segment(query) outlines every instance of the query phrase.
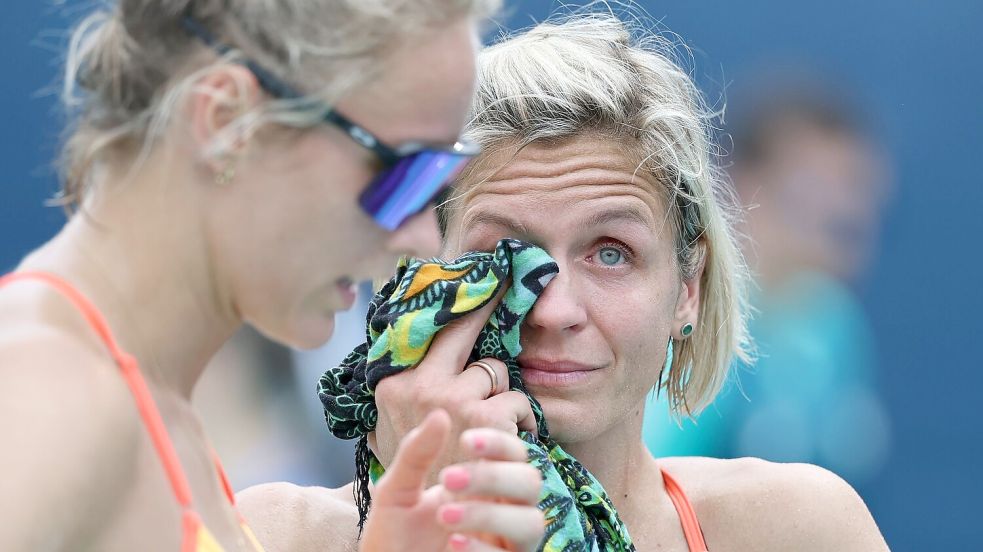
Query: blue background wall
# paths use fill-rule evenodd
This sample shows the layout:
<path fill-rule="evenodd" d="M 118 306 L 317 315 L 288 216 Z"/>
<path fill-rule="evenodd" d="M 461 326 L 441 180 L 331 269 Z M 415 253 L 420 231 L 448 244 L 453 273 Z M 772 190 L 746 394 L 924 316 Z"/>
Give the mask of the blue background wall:
<path fill-rule="evenodd" d="M 979 502 L 983 481 L 979 466 L 983 453 L 983 424 L 978 410 L 983 382 L 983 303 L 980 237 L 983 233 L 983 179 L 978 168 L 983 154 L 983 38 L 983 1 L 951 0 L 930 3 L 881 0 L 793 3 L 776 0 L 671 0 L 640 3 L 695 50 L 697 75 L 711 99 L 719 96 L 722 83 L 737 82 L 750 70 L 776 61 L 801 60 L 830 73 L 857 90 L 872 112 L 895 165 L 896 191 L 886 219 L 881 248 L 871 272 L 858 290 L 874 327 L 880 361 L 880 386 L 894 423 L 892 458 L 882 474 L 860 489 L 894 550 L 983 549 Z M 63 220 L 60 209 L 42 207 L 58 186 L 52 167 L 60 125 L 55 96 L 42 92 L 57 80 L 57 53 L 64 31 L 79 12 L 52 8 L 52 2 L 8 2 L 0 26 L 0 99 L 3 105 L 0 138 L 4 164 L 0 182 L 0 271 L 12 269 L 18 259 L 54 233 Z M 506 26 L 523 26 L 546 15 L 555 3 L 546 1 L 512 2 Z"/>

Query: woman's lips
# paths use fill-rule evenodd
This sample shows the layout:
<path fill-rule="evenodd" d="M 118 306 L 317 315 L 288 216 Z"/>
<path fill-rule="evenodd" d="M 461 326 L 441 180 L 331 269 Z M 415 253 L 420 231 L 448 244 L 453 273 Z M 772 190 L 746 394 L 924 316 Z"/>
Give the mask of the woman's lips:
<path fill-rule="evenodd" d="M 545 386 L 558 387 L 571 386 L 583 383 L 590 379 L 593 373 L 603 367 L 588 365 L 571 361 L 552 361 L 533 359 L 525 359 L 519 358 L 523 380 L 527 385 L 536 386 Z"/>
<path fill-rule="evenodd" d="M 348 310 L 353 306 L 357 298 L 357 285 L 352 278 L 341 278 L 336 283 L 336 287 L 342 299 L 343 305 L 342 310 Z"/>

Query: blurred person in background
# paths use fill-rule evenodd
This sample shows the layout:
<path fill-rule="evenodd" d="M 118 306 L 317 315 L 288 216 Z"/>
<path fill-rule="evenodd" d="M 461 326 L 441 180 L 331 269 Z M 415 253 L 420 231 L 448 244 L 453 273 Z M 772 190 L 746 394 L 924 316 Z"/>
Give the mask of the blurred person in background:
<path fill-rule="evenodd" d="M 889 175 L 882 150 L 873 137 L 864 116 L 849 100 L 817 77 L 782 72 L 747 80 L 755 84 L 738 90 L 728 109 L 734 160 L 729 172 L 746 212 L 745 252 L 756 280 L 751 299 L 755 312 L 750 327 L 760 358 L 754 367 L 737 364 L 718 400 L 696 420 L 684 420 L 681 427 L 671 420 L 664 401 L 653 396 L 646 411 L 645 440 L 652 451 L 662 455 L 753 456 L 780 462 L 812 462 L 831 469 L 857 484 L 874 476 L 889 455 L 890 423 L 876 389 L 874 348 L 867 319 L 851 288 L 861 277 L 876 246 L 883 204 L 889 187 Z"/>
<path fill-rule="evenodd" d="M 386 276 L 399 255 L 434 255 L 441 244 L 432 202 L 476 148 L 458 140 L 473 92 L 477 21 L 496 7 L 494 2 L 475 0 L 309 2 L 305 0 L 226 2 L 218 0 L 122 0 L 98 7 L 75 31 L 67 58 L 65 97 L 73 116 L 64 150 L 63 204 L 76 210 L 58 234 L 22 260 L 13 273 L 0 279 L 0 439 L 3 443 L 0 550 L 257 550 L 261 546 L 241 515 L 190 396 L 211 356 L 246 323 L 284 345 L 314 348 L 331 338 L 334 314 L 353 305 L 355 281 Z M 485 513 L 483 520 L 450 528 L 438 520 L 437 507 L 451 499 L 440 484 L 424 490 L 425 473 L 449 437 L 451 423 L 445 412 L 434 412 L 402 442 L 387 478 L 376 487 L 375 508 L 361 540 L 362 550 L 439 550 L 466 537 L 457 533 L 487 529 L 524 551 L 533 548 L 541 535 L 542 519 L 534 498 L 540 483 L 516 435 L 481 429 L 460 437 L 471 458 L 492 458 L 500 479 L 482 489 L 485 496 L 508 498 L 509 505 L 492 504 L 461 493 L 452 498 Z M 315 541 L 291 543 L 294 549 L 349 549 L 356 532 L 341 490 L 318 489 L 316 499 L 330 522 Z M 510 521 L 527 520 L 520 526 L 500 523 L 506 505 Z"/>

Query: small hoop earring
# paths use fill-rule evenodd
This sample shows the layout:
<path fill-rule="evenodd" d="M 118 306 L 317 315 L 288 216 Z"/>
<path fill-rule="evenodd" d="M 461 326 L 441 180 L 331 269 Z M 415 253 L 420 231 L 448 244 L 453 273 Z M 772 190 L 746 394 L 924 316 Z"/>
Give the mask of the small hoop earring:
<path fill-rule="evenodd" d="M 692 323 L 688 322 L 682 326 L 681 330 L 681 334 L 683 338 L 687 338 L 692 334 L 694 327 Z"/>

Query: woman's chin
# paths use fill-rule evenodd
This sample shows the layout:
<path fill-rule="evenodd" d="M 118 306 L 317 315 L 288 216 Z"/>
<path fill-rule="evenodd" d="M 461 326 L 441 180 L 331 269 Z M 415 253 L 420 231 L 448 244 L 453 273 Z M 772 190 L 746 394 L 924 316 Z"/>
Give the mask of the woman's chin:
<path fill-rule="evenodd" d="M 550 397 L 541 399 L 540 400 L 551 437 L 559 443 L 581 442 L 594 433 L 593 425 L 590 421 L 595 418 L 583 406 L 572 401 Z"/>
<path fill-rule="evenodd" d="M 312 321 L 305 325 L 297 343 L 292 344 L 292 348 L 303 350 L 312 350 L 324 346 L 334 334 L 335 326 L 335 315 L 332 313 L 324 317 L 319 318 L 316 322 Z"/>
<path fill-rule="evenodd" d="M 257 328 L 271 339 L 291 348 L 301 350 L 312 350 L 321 347 L 327 343 L 335 332 L 335 318 L 333 313 L 308 316 L 290 325 L 286 331 L 273 333 L 264 332 L 262 328 Z"/>

